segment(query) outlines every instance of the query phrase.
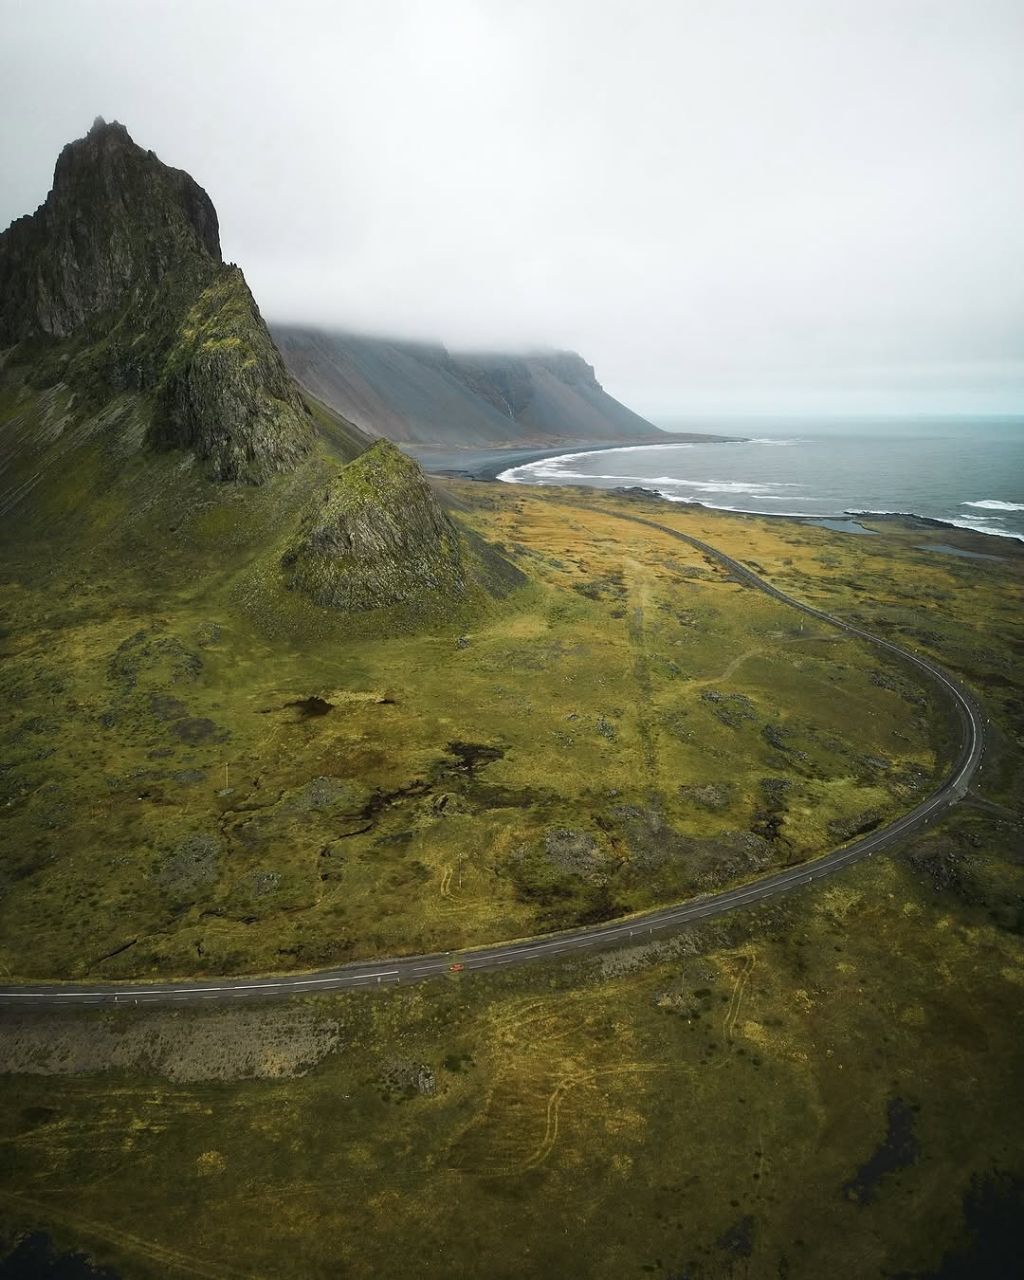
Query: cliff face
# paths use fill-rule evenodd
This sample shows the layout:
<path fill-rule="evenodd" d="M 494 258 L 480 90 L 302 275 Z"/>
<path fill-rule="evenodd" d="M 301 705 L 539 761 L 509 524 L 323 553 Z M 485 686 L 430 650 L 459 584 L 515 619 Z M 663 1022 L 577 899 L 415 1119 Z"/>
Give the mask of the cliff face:
<path fill-rule="evenodd" d="M 44 204 L 0 235 L 0 346 L 16 346 L 13 363 L 32 362 L 32 379 L 41 386 L 65 381 L 93 409 L 121 390 L 139 391 L 155 397 L 152 422 L 146 438 L 152 448 L 192 450 L 218 479 L 261 483 L 275 472 L 290 470 L 311 447 L 314 430 L 239 270 L 222 263 L 216 212 L 206 192 L 186 173 L 169 167 L 134 143 L 123 125 L 97 120 L 86 137 L 63 148 L 55 169 L 53 187 Z"/>
<path fill-rule="evenodd" d="M 272 331 L 288 367 L 300 384 L 367 432 L 405 443 L 490 446 L 605 441 L 656 441 L 661 434 L 658 429 L 604 392 L 591 366 L 573 352 L 520 355 L 449 353 L 445 348 L 275 324 Z"/>
<path fill-rule="evenodd" d="M 469 580 L 463 543 L 452 521 L 441 509 L 417 465 L 387 441 L 380 441 L 334 476 L 327 491 L 310 507 L 297 537 L 282 562 L 288 584 L 321 605 L 356 612 L 429 600 L 454 606 L 465 596 Z"/>
<path fill-rule="evenodd" d="M 183 448 L 210 462 L 212 472 L 217 479 L 261 483 L 276 471 L 290 471 L 310 448 L 314 433 L 294 383 L 275 348 L 240 270 L 236 267 L 222 268 L 190 309 L 177 329 L 157 386 L 156 405 L 148 440 L 155 448 Z"/>

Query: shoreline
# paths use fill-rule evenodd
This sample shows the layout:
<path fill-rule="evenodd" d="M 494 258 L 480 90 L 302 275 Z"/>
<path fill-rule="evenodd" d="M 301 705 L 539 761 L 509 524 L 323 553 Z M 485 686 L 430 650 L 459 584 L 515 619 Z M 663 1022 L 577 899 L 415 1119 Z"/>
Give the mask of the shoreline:
<path fill-rule="evenodd" d="M 606 487 L 579 483 L 560 485 L 530 485 L 525 487 L 580 489 L 658 501 L 675 507 L 692 508 L 745 519 L 763 519 L 813 525 L 856 536 L 870 535 L 873 531 L 864 522 L 898 525 L 924 531 L 941 531 L 971 539 L 983 539 L 991 549 L 993 537 L 1000 544 L 1024 553 L 1024 537 L 1013 533 L 1000 533 L 965 527 L 950 521 L 909 512 L 888 512 L 847 509 L 834 513 L 811 514 L 749 511 L 717 506 L 697 500 L 682 501 L 668 497 L 660 491 L 642 485 Z M 404 446 L 427 473 L 441 478 L 464 479 L 488 483 L 522 483 L 498 480 L 504 471 L 542 460 L 626 448 L 645 448 L 660 445 L 699 443 L 738 443 L 747 438 L 694 433 L 679 433 L 675 438 L 663 441 L 638 442 L 634 441 L 484 450 L 473 448 L 458 450 L 424 446 Z M 991 556 L 985 558 L 1002 559 L 1006 556 Z"/>
<path fill-rule="evenodd" d="M 500 473 L 513 467 L 522 466 L 545 459 L 627 448 L 645 448 L 698 443 L 741 443 L 748 437 L 691 432 L 665 433 L 665 439 L 637 439 L 579 443 L 567 442 L 552 446 L 530 445 L 492 448 L 469 447 L 462 449 L 437 445 L 398 444 L 401 448 L 416 460 L 428 474 L 496 482 Z"/>

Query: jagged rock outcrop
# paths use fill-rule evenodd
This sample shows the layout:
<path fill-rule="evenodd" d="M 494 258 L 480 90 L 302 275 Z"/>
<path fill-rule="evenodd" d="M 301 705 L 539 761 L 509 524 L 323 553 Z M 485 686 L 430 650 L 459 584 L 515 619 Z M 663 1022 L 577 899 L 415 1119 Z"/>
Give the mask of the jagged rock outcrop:
<path fill-rule="evenodd" d="M 313 433 L 297 389 L 269 335 L 239 268 L 224 268 L 187 313 L 166 360 L 157 390 L 156 408 L 148 439 L 157 448 L 185 448 L 208 460 L 217 479 L 261 483 L 275 471 L 290 470 L 310 448 Z"/>
<path fill-rule="evenodd" d="M 432 608 L 452 606 L 465 596 L 470 581 L 464 544 L 454 524 L 440 507 L 418 466 L 387 441 L 381 440 L 334 476 L 328 489 L 305 518 L 297 538 L 282 560 L 288 584 L 319 604 L 352 612 L 429 602 Z"/>
<path fill-rule="evenodd" d="M 68 384 L 92 410 L 120 391 L 138 391 L 153 396 L 152 420 L 145 438 L 152 448 L 189 450 L 207 464 L 214 478 L 260 484 L 276 472 L 291 470 L 312 446 L 314 431 L 303 402 L 277 351 L 239 269 L 222 262 L 216 211 L 207 194 L 188 174 L 165 165 L 153 153 L 136 145 L 123 125 L 97 120 L 86 137 L 66 146 L 57 161 L 51 193 L 35 213 L 17 220 L 0 238 L 0 346 L 24 347 L 35 385 Z"/>
<path fill-rule="evenodd" d="M 162 164 L 153 153 L 136 146 L 122 124 L 96 120 L 86 137 L 65 146 L 56 162 L 52 189 L 36 213 L 19 218 L 0 237 L 0 346 L 40 336 L 63 338 L 77 334 L 99 315 L 120 310 L 161 286 L 168 273 L 202 282 L 210 278 L 221 261 L 218 221 L 210 196 L 186 173 Z"/>

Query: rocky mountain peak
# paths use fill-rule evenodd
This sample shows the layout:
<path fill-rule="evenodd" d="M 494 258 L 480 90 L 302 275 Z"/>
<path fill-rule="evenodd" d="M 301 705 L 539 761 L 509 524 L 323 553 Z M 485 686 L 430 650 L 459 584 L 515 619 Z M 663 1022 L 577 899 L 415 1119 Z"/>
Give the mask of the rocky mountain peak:
<path fill-rule="evenodd" d="M 38 386 L 65 381 L 93 409 L 121 392 L 143 392 L 152 398 L 146 440 L 153 449 L 187 449 L 205 463 L 214 478 L 260 484 L 276 473 L 292 470 L 313 445 L 310 419 L 238 268 L 222 262 L 217 214 L 207 193 L 185 172 L 169 166 L 134 142 L 124 125 L 97 117 L 86 136 L 64 146 L 56 163 L 52 189 L 36 213 L 18 219 L 0 237 L 0 347 L 19 346 Z"/>
<path fill-rule="evenodd" d="M 168 166 L 134 142 L 123 124 L 97 118 L 86 136 L 66 145 L 57 159 L 51 191 L 36 213 L 18 219 L 0 237 L 0 345 L 37 337 L 69 337 L 103 315 L 117 311 L 139 296 L 158 287 L 166 273 L 187 271 L 199 282 L 222 263 L 217 215 L 209 196 L 188 174 Z"/>

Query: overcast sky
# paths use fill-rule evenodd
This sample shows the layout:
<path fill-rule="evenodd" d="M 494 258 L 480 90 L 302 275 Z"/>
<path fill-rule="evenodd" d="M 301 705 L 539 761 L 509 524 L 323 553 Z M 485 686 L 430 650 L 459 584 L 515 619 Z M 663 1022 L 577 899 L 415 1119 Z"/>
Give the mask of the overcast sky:
<path fill-rule="evenodd" d="M 648 415 L 736 412 L 1024 411 L 1024 3 L 1020 0 L 368 0 L 245 0 L 0 0 L 1 224 L 35 208 L 46 195 L 58 149 L 102 115 L 125 122 L 137 142 L 192 173 L 216 202 L 226 257 L 240 262 L 266 316 L 443 340 L 450 346 L 567 347 L 581 351 L 610 391 Z"/>

